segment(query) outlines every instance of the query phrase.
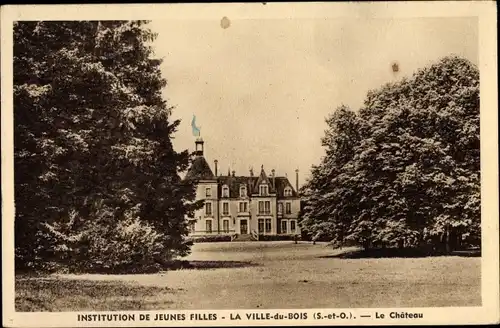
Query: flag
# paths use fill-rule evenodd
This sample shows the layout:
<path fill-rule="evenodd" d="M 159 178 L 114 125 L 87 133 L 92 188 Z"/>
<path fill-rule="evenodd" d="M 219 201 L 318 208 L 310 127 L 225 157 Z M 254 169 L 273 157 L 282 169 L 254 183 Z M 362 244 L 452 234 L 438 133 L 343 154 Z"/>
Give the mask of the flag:
<path fill-rule="evenodd" d="M 200 133 L 200 128 L 196 126 L 196 117 L 197 116 L 193 115 L 192 122 L 191 121 L 192 129 L 193 136 L 200 136 L 201 132 Z"/>

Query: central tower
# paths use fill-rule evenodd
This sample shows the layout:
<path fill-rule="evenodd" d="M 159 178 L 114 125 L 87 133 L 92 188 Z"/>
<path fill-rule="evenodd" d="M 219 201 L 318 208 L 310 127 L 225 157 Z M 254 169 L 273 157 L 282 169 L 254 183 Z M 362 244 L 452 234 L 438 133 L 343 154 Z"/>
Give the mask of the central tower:
<path fill-rule="evenodd" d="M 200 137 L 198 137 L 195 142 L 195 155 L 198 156 L 203 156 L 204 150 L 204 142 L 202 138 Z"/>

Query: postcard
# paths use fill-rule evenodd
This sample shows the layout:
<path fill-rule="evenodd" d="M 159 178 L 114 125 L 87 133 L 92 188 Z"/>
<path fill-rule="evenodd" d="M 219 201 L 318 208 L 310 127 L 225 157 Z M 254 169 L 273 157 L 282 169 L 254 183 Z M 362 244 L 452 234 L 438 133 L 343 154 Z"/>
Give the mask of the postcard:
<path fill-rule="evenodd" d="M 7 327 L 225 326 L 418 325 L 499 323 L 498 108 L 496 9 L 494 2 L 462 1 L 399 2 L 56 5 L 6 6 L 1 8 L 2 64 L 2 216 L 3 324 Z"/>

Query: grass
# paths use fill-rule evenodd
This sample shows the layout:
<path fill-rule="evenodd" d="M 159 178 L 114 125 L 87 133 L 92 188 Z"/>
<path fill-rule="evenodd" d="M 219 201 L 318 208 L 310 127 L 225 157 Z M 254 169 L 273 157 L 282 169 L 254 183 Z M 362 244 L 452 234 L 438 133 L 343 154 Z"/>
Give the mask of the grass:
<path fill-rule="evenodd" d="M 169 307 L 171 302 L 169 299 L 173 292 L 171 288 L 155 286 L 142 286 L 127 282 L 76 280 L 72 280 L 52 278 L 18 278 L 16 282 L 16 294 L 15 303 L 16 311 L 24 312 L 29 311 L 50 311 L 101 310 L 146 310 Z"/>
<path fill-rule="evenodd" d="M 111 275 L 53 275 L 42 278 L 24 278 L 20 275 L 16 280 L 16 311 L 132 310 L 175 309 L 220 309 L 273 308 L 420 307 L 481 306 L 480 257 L 447 256 L 410 258 L 348 258 L 334 257 L 347 250 L 334 250 L 322 244 L 299 243 L 287 242 L 254 242 L 202 243 L 193 245 L 193 252 L 187 259 L 191 264 L 172 271 L 155 274 Z"/>

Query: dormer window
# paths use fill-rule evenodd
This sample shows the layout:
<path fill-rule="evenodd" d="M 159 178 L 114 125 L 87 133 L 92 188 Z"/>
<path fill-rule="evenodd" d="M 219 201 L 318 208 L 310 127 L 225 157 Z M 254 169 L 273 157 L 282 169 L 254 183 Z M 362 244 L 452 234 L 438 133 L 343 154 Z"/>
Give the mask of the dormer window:
<path fill-rule="evenodd" d="M 290 187 L 286 187 L 284 190 L 284 195 L 285 197 L 289 197 L 292 196 L 292 189 Z"/>
<path fill-rule="evenodd" d="M 222 197 L 229 197 L 229 187 L 226 185 L 224 185 L 222 189 Z"/>
<path fill-rule="evenodd" d="M 268 194 L 268 186 L 266 185 L 260 185 L 260 195 L 263 196 L 267 196 Z"/>
<path fill-rule="evenodd" d="M 246 197 L 247 193 L 247 191 L 246 186 L 242 185 L 241 187 L 240 185 L 240 197 Z"/>

